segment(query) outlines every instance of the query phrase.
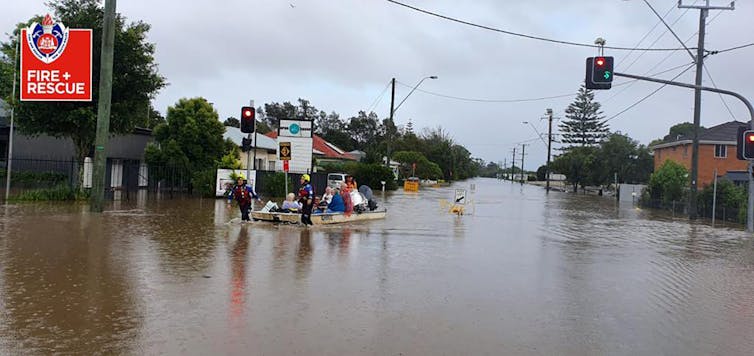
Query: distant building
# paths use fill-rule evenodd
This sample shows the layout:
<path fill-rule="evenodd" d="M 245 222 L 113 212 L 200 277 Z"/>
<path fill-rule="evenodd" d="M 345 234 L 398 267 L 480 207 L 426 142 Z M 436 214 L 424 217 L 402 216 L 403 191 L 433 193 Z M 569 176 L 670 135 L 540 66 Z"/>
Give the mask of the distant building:
<path fill-rule="evenodd" d="M 363 151 L 358 150 L 355 150 L 348 152 L 352 157 L 358 161 L 359 161 L 363 160 L 366 156 L 366 153 Z"/>
<path fill-rule="evenodd" d="M 321 137 L 315 134 L 312 136 L 313 140 L 313 154 L 319 166 L 329 163 L 340 163 L 357 161 L 358 159 L 351 155 L 350 153 L 346 152 L 335 145 L 325 140 Z M 270 132 L 265 135 L 272 139 L 277 139 L 277 132 Z"/>
<path fill-rule="evenodd" d="M 240 158 L 242 169 L 247 169 L 248 155 L 250 155 L 253 161 L 256 154 L 256 165 L 252 164 L 250 168 L 256 167 L 259 170 L 267 170 L 274 171 L 276 166 L 277 156 L 277 141 L 263 134 L 251 134 L 252 142 L 252 150 L 248 152 L 241 152 Z M 240 128 L 225 126 L 224 139 L 229 139 L 240 147 L 242 144 L 242 139 L 249 134 L 240 132 Z M 259 144 L 254 144 L 256 139 Z"/>
<path fill-rule="evenodd" d="M 699 135 L 699 155 L 698 186 L 702 187 L 711 184 L 714 179 L 714 172 L 716 168 L 718 177 L 725 177 L 737 184 L 749 181 L 746 173 L 748 162 L 736 159 L 736 151 L 738 127 L 747 125 L 747 123 L 735 121 L 731 121 L 705 129 Z M 654 152 L 654 164 L 655 172 L 667 160 L 678 162 L 689 170 L 691 169 L 692 143 L 692 137 L 680 136 L 668 141 L 650 147 Z"/>

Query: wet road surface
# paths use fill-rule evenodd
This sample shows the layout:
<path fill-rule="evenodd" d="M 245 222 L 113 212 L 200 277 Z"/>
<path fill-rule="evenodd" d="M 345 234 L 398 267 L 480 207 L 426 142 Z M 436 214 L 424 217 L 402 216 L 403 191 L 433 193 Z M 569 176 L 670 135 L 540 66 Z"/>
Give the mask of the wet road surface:
<path fill-rule="evenodd" d="M 395 192 L 380 203 L 388 208 L 388 219 L 343 226 L 313 228 L 227 223 L 240 214 L 221 200 L 199 199 L 148 201 L 114 203 L 104 215 L 88 214 L 86 205 L 66 203 L 17 204 L 0 211 L 0 354 L 30 354 L 355 355 L 508 355 L 754 355 L 754 247 L 749 236 L 737 226 L 714 228 L 657 212 L 619 205 L 607 198 L 554 193 L 548 196 L 539 188 L 479 178 L 447 188 L 426 189 L 417 194 Z M 458 217 L 443 212 L 440 201 L 453 199 L 454 188 L 468 188 L 473 182 L 473 215 Z"/>

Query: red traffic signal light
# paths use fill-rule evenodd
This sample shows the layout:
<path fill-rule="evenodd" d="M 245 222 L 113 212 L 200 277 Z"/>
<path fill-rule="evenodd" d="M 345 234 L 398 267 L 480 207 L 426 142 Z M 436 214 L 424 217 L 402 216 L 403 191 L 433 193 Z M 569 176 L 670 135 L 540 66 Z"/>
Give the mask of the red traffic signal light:
<path fill-rule="evenodd" d="M 737 158 L 741 160 L 754 160 L 754 131 L 750 130 L 747 126 L 742 126 L 738 128 L 737 147 Z"/>
<path fill-rule="evenodd" d="M 600 57 L 587 57 L 586 76 L 585 84 L 587 89 L 610 89 L 614 77 L 613 68 L 614 58 L 610 56 L 604 56 Z"/>
<path fill-rule="evenodd" d="M 241 131 L 244 133 L 253 133 L 255 128 L 255 108 L 248 106 L 244 106 L 241 110 Z"/>

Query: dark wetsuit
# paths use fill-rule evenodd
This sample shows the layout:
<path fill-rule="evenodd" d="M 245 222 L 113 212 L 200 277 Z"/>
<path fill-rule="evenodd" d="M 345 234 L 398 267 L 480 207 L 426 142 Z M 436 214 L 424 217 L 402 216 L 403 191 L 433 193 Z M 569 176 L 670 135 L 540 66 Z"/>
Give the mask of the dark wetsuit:
<path fill-rule="evenodd" d="M 250 186 L 244 185 L 240 186 L 236 185 L 233 188 L 228 198 L 230 200 L 234 199 L 238 202 L 242 217 L 242 221 L 250 221 L 249 212 L 251 206 L 252 199 L 258 199 L 258 196 L 253 190 Z"/>
<path fill-rule="evenodd" d="M 299 201 L 302 205 L 302 211 L 301 222 L 306 225 L 312 225 L 311 216 L 313 208 L 314 202 L 314 198 L 315 194 L 314 189 L 310 183 L 306 181 L 306 184 L 300 188 L 298 193 Z"/>

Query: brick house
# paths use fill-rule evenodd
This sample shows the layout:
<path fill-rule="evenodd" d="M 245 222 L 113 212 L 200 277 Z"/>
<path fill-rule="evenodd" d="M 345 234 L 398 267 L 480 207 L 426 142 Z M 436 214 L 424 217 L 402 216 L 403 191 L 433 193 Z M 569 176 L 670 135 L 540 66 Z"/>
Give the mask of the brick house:
<path fill-rule="evenodd" d="M 715 169 L 717 169 L 718 177 L 725 177 L 735 183 L 741 180 L 741 176 L 746 177 L 745 173 L 747 169 L 747 161 L 737 160 L 736 155 L 736 138 L 739 126 L 747 126 L 745 122 L 731 121 L 705 129 L 699 134 L 699 159 L 698 186 L 703 187 L 713 182 Z M 654 168 L 656 172 L 666 160 L 672 160 L 681 164 L 687 169 L 691 170 L 692 146 L 692 137 L 679 136 L 668 141 L 652 146 L 654 153 Z"/>

